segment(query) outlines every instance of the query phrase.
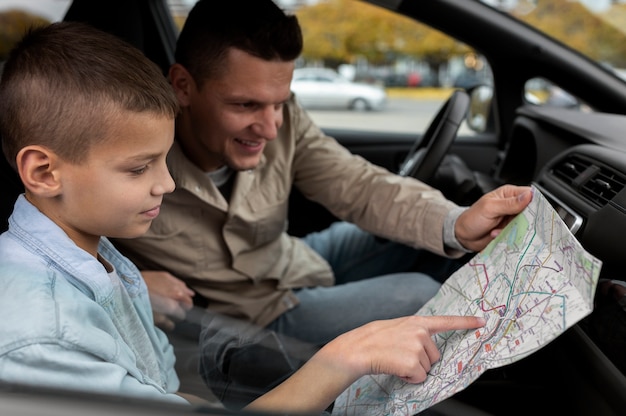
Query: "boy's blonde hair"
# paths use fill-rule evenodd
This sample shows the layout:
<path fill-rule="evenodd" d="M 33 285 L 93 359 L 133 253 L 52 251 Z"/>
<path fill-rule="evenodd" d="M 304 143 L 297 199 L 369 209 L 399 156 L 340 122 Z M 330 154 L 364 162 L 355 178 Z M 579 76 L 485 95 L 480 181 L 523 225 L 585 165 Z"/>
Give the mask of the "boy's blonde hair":
<path fill-rule="evenodd" d="M 109 133 L 113 123 L 126 112 L 147 112 L 174 119 L 178 111 L 178 103 L 174 92 L 158 67 L 134 47 L 116 36 L 101 31 L 85 24 L 73 22 L 62 22 L 29 31 L 13 50 L 5 64 L 0 82 L 0 133 L 4 154 L 15 170 L 16 155 L 24 146 L 35 144 L 45 146 L 67 161 L 78 164 L 85 158 L 91 146 L 105 139 Z"/>

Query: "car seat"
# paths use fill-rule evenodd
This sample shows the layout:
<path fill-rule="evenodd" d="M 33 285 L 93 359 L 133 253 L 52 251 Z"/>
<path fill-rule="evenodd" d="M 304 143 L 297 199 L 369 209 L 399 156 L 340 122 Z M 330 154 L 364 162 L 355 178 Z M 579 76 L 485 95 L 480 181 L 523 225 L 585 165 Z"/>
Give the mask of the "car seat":
<path fill-rule="evenodd" d="M 64 21 L 77 21 L 89 24 L 99 29 L 113 34 L 127 41 L 139 49 L 162 69 L 165 75 L 174 61 L 174 53 L 177 34 L 175 25 L 164 1 L 148 0 L 74 0 L 65 15 Z M 165 22 L 157 27 L 157 22 Z"/>
<path fill-rule="evenodd" d="M 16 171 L 11 167 L 6 158 L 2 155 L 0 162 L 0 182 L 1 196 L 2 194 L 0 205 L 0 232 L 4 232 L 8 227 L 8 219 L 13 210 L 14 204 L 19 194 L 24 193 L 24 187 Z"/>

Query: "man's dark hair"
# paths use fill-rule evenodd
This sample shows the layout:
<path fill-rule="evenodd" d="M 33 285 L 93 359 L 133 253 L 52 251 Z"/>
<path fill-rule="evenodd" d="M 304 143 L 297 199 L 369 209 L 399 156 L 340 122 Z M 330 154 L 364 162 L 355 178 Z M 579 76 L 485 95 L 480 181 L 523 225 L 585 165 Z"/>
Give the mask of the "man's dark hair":
<path fill-rule="evenodd" d="M 296 16 L 288 15 L 271 0 L 231 0 L 225 1 L 199 0 L 190 12 L 178 39 L 175 58 L 176 62 L 184 66 L 200 86 L 206 80 L 219 74 L 224 57 L 232 47 L 265 60 L 291 61 L 296 59 L 302 51 L 302 32 Z"/>

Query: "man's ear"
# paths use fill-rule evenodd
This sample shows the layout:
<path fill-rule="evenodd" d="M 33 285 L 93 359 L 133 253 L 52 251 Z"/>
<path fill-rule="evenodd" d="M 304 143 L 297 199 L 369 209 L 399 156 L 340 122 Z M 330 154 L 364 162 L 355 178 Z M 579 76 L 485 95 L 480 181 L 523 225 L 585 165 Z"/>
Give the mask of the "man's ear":
<path fill-rule="evenodd" d="M 57 170 L 59 161 L 58 156 L 53 152 L 45 147 L 36 145 L 30 145 L 21 149 L 16 158 L 16 162 L 20 177 L 26 189 L 32 193 L 40 196 L 49 197 L 53 197 L 59 194 L 61 189 L 60 176 Z"/>
<path fill-rule="evenodd" d="M 181 107 L 185 107 L 189 105 L 192 88 L 197 88 L 193 78 L 186 68 L 182 64 L 174 63 L 169 70 L 169 78 L 178 100 Z"/>

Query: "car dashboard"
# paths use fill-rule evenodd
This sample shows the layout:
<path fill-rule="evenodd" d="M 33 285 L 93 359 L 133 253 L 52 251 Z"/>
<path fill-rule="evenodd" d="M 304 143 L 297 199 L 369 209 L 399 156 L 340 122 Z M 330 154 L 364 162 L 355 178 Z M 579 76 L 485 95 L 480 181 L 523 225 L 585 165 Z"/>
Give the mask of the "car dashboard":
<path fill-rule="evenodd" d="M 499 169 L 498 176 L 505 182 L 523 184 L 532 183 L 548 198 L 571 231 L 587 250 L 603 261 L 603 275 L 612 279 L 625 280 L 622 274 L 626 266 L 626 257 L 623 249 L 626 245 L 626 141 L 623 137 L 626 130 L 626 116 L 613 114 L 587 113 L 565 109 L 525 106 L 518 110 L 511 132 L 508 148 Z"/>
<path fill-rule="evenodd" d="M 626 236 L 626 143 L 622 136 L 626 129 L 626 116 L 596 113 L 587 113 L 559 108 L 525 106 L 518 109 L 510 131 L 508 143 L 495 170 L 495 178 L 498 183 L 531 184 L 541 191 L 583 246 L 603 262 L 601 279 L 624 281 Z M 523 404 L 509 414 L 537 413 L 536 403 L 543 397 L 543 403 L 551 402 L 540 414 L 560 413 L 608 415 L 621 414 L 626 405 L 626 299 L 608 304 L 597 289 L 594 312 L 541 350 L 526 359 L 490 373 L 456 397 L 466 403 L 495 414 L 501 414 L 501 410 L 525 393 L 536 399 Z"/>

